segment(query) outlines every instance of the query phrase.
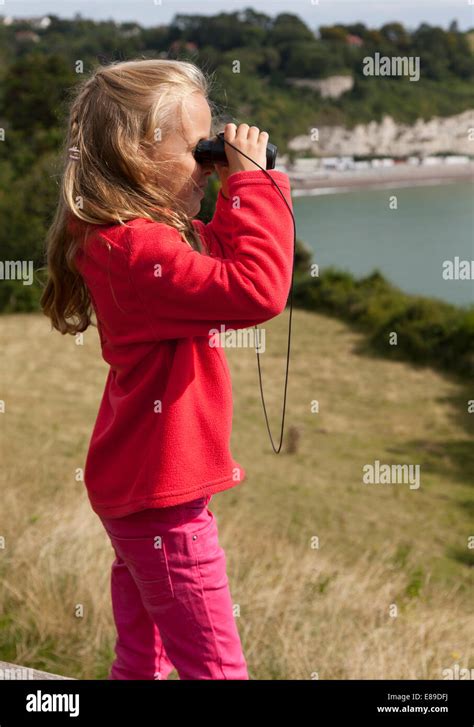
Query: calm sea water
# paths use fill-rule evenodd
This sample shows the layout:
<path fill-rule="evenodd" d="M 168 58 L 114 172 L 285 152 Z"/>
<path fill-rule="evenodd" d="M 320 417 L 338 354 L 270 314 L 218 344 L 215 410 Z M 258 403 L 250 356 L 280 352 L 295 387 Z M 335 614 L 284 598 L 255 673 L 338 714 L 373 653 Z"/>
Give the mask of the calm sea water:
<path fill-rule="evenodd" d="M 298 237 L 313 250 L 313 261 L 319 264 L 321 270 L 331 265 L 350 272 L 357 277 L 364 276 L 378 268 L 387 279 L 406 292 L 434 297 L 459 305 L 474 305 L 474 280 L 443 280 L 443 261 L 457 258 L 474 261 L 474 184 L 464 182 L 431 186 L 406 187 L 397 189 L 362 190 L 306 197 L 295 197 L 293 201 Z M 393 194 L 397 196 L 398 210 L 389 209 L 389 199 Z"/>

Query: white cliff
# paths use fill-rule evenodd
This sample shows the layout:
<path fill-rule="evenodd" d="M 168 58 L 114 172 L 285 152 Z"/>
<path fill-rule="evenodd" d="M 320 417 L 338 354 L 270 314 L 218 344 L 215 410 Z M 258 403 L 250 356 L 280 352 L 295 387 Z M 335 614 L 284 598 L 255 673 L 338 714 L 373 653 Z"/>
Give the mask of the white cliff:
<path fill-rule="evenodd" d="M 308 134 L 295 137 L 289 143 L 289 148 L 297 152 L 305 151 L 315 156 L 378 155 L 397 156 L 404 157 L 412 155 L 426 156 L 437 153 L 474 155 L 474 110 L 469 110 L 451 117 L 434 117 L 427 121 L 419 119 L 412 125 L 396 123 L 391 116 L 384 116 L 381 122 L 373 121 L 367 124 L 358 124 L 352 130 L 339 126 L 323 126 L 318 129 L 319 141 L 313 141 L 314 129 L 308 130 Z"/>

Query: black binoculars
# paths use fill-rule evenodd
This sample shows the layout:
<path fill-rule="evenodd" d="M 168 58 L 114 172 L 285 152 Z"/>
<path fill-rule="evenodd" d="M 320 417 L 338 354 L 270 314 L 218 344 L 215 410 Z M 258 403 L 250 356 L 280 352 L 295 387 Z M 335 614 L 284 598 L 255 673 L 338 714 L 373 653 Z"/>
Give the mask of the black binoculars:
<path fill-rule="evenodd" d="M 225 149 L 224 132 L 220 132 L 212 139 L 200 141 L 194 151 L 194 157 L 199 164 L 204 165 L 211 165 L 217 163 L 224 165 L 228 164 Z M 266 169 L 274 169 L 277 155 L 277 147 L 271 143 L 267 143 L 266 157 L 267 162 Z"/>

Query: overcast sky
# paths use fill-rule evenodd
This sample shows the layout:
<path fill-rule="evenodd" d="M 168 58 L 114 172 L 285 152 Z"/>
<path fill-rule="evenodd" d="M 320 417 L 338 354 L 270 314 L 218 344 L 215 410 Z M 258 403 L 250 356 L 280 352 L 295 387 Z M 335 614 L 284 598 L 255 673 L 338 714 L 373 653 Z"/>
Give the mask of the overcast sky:
<path fill-rule="evenodd" d="M 451 20 L 456 19 L 461 29 L 474 27 L 474 5 L 469 5 L 469 0 L 282 0 L 255 0 L 251 2 L 232 0 L 204 0 L 200 2 L 193 0 L 0 0 L 0 15 L 10 15 L 16 17 L 50 14 L 72 19 L 78 12 L 82 17 L 97 20 L 135 21 L 144 26 L 168 24 L 176 13 L 210 15 L 252 7 L 273 17 L 279 13 L 288 12 L 299 15 L 313 30 L 320 25 L 361 21 L 373 28 L 387 22 L 400 20 L 409 28 L 414 28 L 421 22 L 447 27 Z"/>

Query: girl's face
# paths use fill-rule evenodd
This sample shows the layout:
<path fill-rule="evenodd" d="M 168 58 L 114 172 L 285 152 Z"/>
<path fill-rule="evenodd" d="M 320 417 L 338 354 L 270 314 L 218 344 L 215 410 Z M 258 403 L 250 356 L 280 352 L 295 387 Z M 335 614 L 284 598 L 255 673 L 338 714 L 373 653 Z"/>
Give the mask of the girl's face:
<path fill-rule="evenodd" d="M 196 92 L 185 98 L 182 107 L 182 119 L 183 133 L 179 132 L 163 137 L 161 141 L 157 143 L 157 159 L 173 159 L 172 167 L 164 166 L 171 172 L 163 182 L 182 202 L 189 216 L 193 217 L 199 213 L 202 200 L 204 196 L 204 188 L 207 184 L 208 178 L 214 171 L 214 165 L 199 165 L 193 157 L 193 150 L 201 139 L 209 139 L 211 135 L 212 114 L 208 103 L 202 94 Z"/>

